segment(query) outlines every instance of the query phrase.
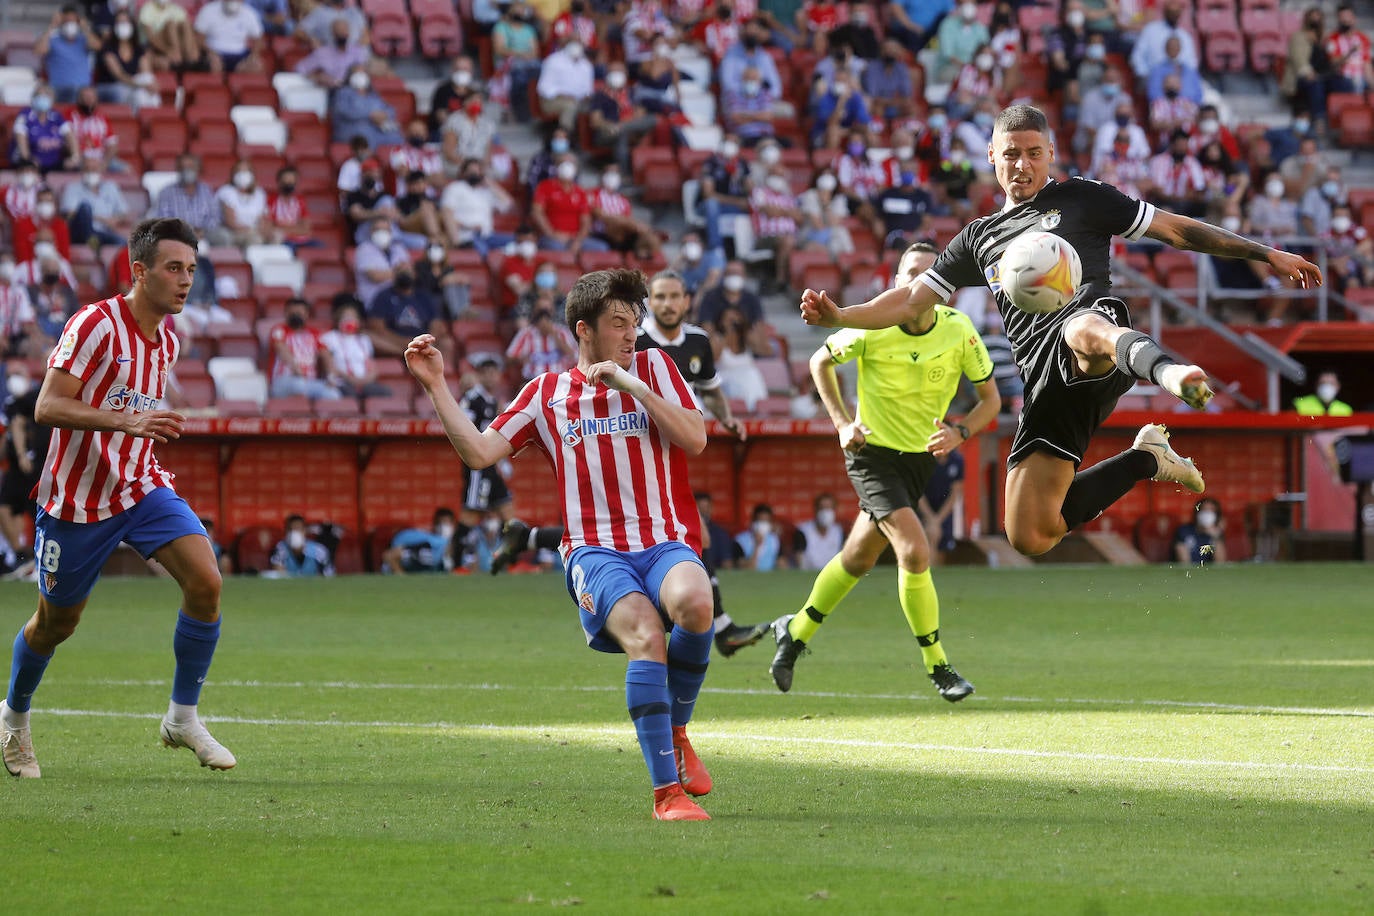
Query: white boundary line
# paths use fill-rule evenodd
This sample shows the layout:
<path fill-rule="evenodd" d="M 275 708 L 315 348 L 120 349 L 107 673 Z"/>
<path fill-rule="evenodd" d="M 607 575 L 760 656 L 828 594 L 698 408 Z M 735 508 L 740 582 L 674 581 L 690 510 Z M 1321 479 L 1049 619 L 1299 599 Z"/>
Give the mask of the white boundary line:
<path fill-rule="evenodd" d="M 973 697 L 972 702 L 985 703 L 990 701 L 1023 704 L 1147 707 L 1302 716 L 1366 718 L 1374 719 L 1374 709 L 1355 708 L 1299 707 L 1235 704 L 1200 701 L 1067 697 L 1045 698 L 1014 696 L 991 697 L 986 695 Z M 551 688 L 539 685 L 516 685 L 489 683 L 373 683 L 350 681 L 297 681 L 217 680 L 207 682 L 211 688 L 366 690 L 400 691 L 544 691 Z M 787 696 L 803 698 L 928 702 L 937 698 L 929 694 L 865 693 L 819 691 L 793 691 Z M 168 687 L 171 681 L 160 679 L 84 679 L 63 682 L 67 684 L 105 687 Z M 780 696 L 776 690 L 745 688 L 706 688 L 702 692 L 707 695 Z M 623 693 L 620 685 L 569 685 L 557 688 L 564 691 L 602 693 Z"/>
<path fill-rule="evenodd" d="M 944 744 L 798 736 L 788 736 L 703 731 L 692 734 L 697 739 L 742 743 L 805 744 L 817 746 L 963 754 L 967 755 L 1093 762 L 1107 762 L 1161 766 L 1198 767 L 1281 772 L 1374 775 L 1374 767 L 1140 756 L 991 747 L 972 747 Z M 221 716 L 206 716 L 204 722 L 263 726 L 363 728 L 469 732 L 541 738 L 564 735 L 594 738 L 607 737 L 624 739 L 632 735 L 624 728 L 554 725 L 513 726 L 488 724 L 435 722 L 314 720 Z M 70 709 L 37 710 L 38 715 L 80 718 L 84 717 L 153 720 L 160 718 L 158 714 Z"/>

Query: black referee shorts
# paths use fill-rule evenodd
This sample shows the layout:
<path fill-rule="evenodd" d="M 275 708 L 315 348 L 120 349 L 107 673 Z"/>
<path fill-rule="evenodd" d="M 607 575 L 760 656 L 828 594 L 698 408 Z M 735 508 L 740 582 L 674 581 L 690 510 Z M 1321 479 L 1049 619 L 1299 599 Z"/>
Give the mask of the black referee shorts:
<path fill-rule="evenodd" d="M 1080 465 L 1092 436 L 1114 409 L 1120 397 L 1134 386 L 1136 378 L 1118 368 L 1106 375 L 1088 378 L 1076 376 L 1076 357 L 1061 336 L 1064 322 L 1055 324 L 1054 333 L 1061 335 L 1055 344 L 1041 349 L 1042 358 L 1025 368 L 1026 386 L 1024 400 L 1008 461 L 1008 468 L 1014 467 L 1033 451 L 1042 451 Z M 1109 296 L 1081 305 L 1065 317 L 1065 321 L 1082 311 L 1091 311 L 1122 327 L 1132 327 L 1126 305 L 1122 300 Z"/>
<path fill-rule="evenodd" d="M 929 452 L 902 452 L 869 443 L 857 452 L 845 451 L 846 471 L 859 500 L 860 507 L 876 521 L 881 521 L 903 507 L 908 507 L 915 511 L 938 462 Z"/>
<path fill-rule="evenodd" d="M 505 480 L 495 466 L 477 470 L 464 467 L 464 509 L 479 512 L 494 510 L 510 502 L 512 498 Z"/>

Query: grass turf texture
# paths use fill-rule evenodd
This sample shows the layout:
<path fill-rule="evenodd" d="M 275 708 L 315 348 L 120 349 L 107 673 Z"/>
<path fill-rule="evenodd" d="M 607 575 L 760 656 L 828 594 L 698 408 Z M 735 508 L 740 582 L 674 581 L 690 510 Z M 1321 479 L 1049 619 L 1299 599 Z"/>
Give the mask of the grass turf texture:
<path fill-rule="evenodd" d="M 557 576 L 227 582 L 225 632 L 202 706 L 215 734 L 240 757 L 237 771 L 215 774 L 156 743 L 169 686 L 176 587 L 162 580 L 102 581 L 76 637 L 59 652 L 36 699 L 33 722 L 42 781 L 5 780 L 0 822 L 8 866 L 4 904 L 9 912 L 163 912 L 175 905 L 213 913 L 521 911 L 579 904 L 595 912 L 743 912 L 1346 913 L 1374 911 L 1374 614 L 1374 566 L 1234 567 L 1215 569 L 938 570 L 945 647 L 980 693 L 956 707 L 937 699 L 897 605 L 890 567 L 864 581 L 821 630 L 788 695 L 777 694 L 767 673 L 772 641 L 713 662 L 691 735 L 715 779 L 707 824 L 653 823 L 646 773 L 623 703 L 622 661 L 583 649 L 574 612 Z M 744 622 L 793 611 L 809 589 L 807 573 L 725 575 L 726 605 Z M 0 584 L 4 645 L 34 604 L 33 586 Z"/>

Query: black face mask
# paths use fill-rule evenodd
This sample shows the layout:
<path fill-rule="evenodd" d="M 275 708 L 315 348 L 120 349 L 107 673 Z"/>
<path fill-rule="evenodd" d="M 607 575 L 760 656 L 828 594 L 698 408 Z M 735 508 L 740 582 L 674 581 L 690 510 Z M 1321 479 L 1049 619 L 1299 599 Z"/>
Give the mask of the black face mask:
<path fill-rule="evenodd" d="M 59 273 L 45 273 L 42 274 L 42 281 L 44 285 L 52 286 L 57 284 L 61 278 Z"/>
<path fill-rule="evenodd" d="M 349 36 L 336 36 L 334 40 L 336 47 L 342 49 L 347 47 L 349 40 Z"/>
<path fill-rule="evenodd" d="M 585 4 L 581 2 L 575 2 L 571 4 L 571 12 L 575 15 L 582 15 L 585 11 Z"/>
<path fill-rule="evenodd" d="M 1175 99 L 1180 95 L 1180 90 L 1172 88 L 1166 88 L 1164 91 L 1164 95 L 1169 99 Z"/>
<path fill-rule="evenodd" d="M 1342 33 L 1348 33 L 1353 29 L 1353 25 L 1348 23 L 1340 23 L 1338 26 L 1338 30 Z"/>
<path fill-rule="evenodd" d="M 412 136 L 408 138 L 411 146 L 418 148 L 424 146 L 427 141 L 427 138 L 423 136 Z"/>
<path fill-rule="evenodd" d="M 79 103 L 77 107 L 84 115 L 89 115 L 95 111 L 95 104 Z"/>
<path fill-rule="evenodd" d="M 749 35 L 744 37 L 744 44 L 747 49 L 751 51 L 757 49 L 759 42 L 758 37 L 751 35 Z"/>
<path fill-rule="evenodd" d="M 299 330 L 304 328 L 306 322 L 304 317 L 297 313 L 292 313 L 286 317 L 286 325 L 293 330 Z"/>
<path fill-rule="evenodd" d="M 414 287 L 414 278 L 411 274 L 403 273 L 395 276 L 394 284 L 397 290 L 401 292 L 408 292 Z"/>
<path fill-rule="evenodd" d="M 279 186 L 279 192 L 285 195 L 289 195 L 294 193 L 296 189 L 296 183 L 281 183 Z"/>
<path fill-rule="evenodd" d="M 1175 150 L 1171 152 L 1172 157 L 1175 162 L 1182 162 L 1188 156 L 1186 151 Z"/>
<path fill-rule="evenodd" d="M 468 174 L 464 176 L 464 180 L 469 184 L 473 186 L 477 186 L 483 183 L 484 179 L 484 176 L 479 174 Z"/>

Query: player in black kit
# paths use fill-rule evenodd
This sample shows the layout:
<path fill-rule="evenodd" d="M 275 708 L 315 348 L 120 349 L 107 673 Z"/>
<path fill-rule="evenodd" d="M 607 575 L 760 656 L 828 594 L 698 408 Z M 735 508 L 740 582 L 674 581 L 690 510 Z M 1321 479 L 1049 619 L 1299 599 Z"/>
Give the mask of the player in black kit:
<path fill-rule="evenodd" d="M 701 328 L 685 321 L 691 302 L 684 279 L 674 271 L 662 271 L 654 276 L 649 287 L 649 312 L 639 330 L 636 349 L 661 348 L 669 355 L 705 405 L 727 431 L 743 441 L 747 436 L 742 422 L 733 416 L 717 373 L 709 335 Z M 705 561 L 713 590 L 716 648 L 726 658 L 741 648 L 757 643 L 771 629 L 768 622 L 748 625 L 735 623 L 724 609 L 716 574 L 709 561 Z M 563 534 L 562 526 L 544 526 L 532 528 L 518 519 L 513 519 L 505 525 L 502 542 L 493 556 L 492 571 L 496 574 L 526 549 L 557 546 Z"/>
<path fill-rule="evenodd" d="M 1002 212 L 975 220 L 961 231 L 929 269 L 911 282 L 856 306 L 840 309 L 825 292 L 804 291 L 801 306 L 803 319 L 813 325 L 882 328 L 909 321 L 949 298 L 958 288 L 985 283 L 993 291 L 1027 389 L 1011 451 L 1005 489 L 1005 528 L 1012 547 L 1030 557 L 1048 552 L 1072 528 L 1097 516 L 1141 480 L 1172 481 L 1201 494 L 1205 483 L 1192 462 L 1172 451 L 1162 425 L 1145 425 L 1130 450 L 1078 472 L 1089 439 L 1137 378 L 1158 384 L 1198 410 L 1213 396 L 1202 368 L 1173 361 L 1151 337 L 1131 329 L 1125 302 L 1110 294 L 1110 245 L 1113 234 L 1135 241 L 1147 237 L 1183 250 L 1268 262 L 1277 275 L 1310 286 L 1322 283 L 1321 270 L 1305 259 L 1129 197 L 1107 184 L 1080 179 L 1059 183 L 1049 177 L 1056 156 L 1046 115 L 1030 105 L 1015 105 L 999 114 L 987 154 L 1008 201 Z M 1031 230 L 1053 231 L 1075 247 L 1083 264 L 1082 283 L 1072 301 L 1058 312 L 1035 315 L 1018 310 L 1001 291 L 997 267 L 1003 251 L 1018 235 Z"/>

